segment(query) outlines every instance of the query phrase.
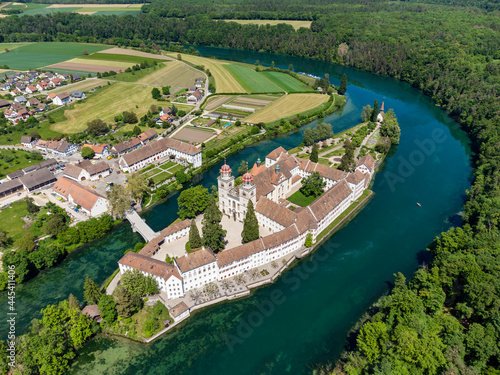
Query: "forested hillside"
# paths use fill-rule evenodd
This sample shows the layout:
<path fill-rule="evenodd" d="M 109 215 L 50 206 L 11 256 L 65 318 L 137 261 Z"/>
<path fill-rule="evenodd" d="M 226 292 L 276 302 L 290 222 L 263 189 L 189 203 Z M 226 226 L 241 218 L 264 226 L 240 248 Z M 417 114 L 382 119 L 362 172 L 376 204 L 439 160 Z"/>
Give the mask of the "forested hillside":
<path fill-rule="evenodd" d="M 418 270 L 409 282 L 398 274 L 393 291 L 379 301 L 372 316 L 354 336 L 352 350 L 337 365 L 335 372 L 354 374 L 370 373 L 387 374 L 500 374 L 500 21 L 497 1 L 431 0 L 401 2 L 351 1 L 304 1 L 278 0 L 274 2 L 265 1 L 202 4 L 196 1 L 174 2 L 156 1 L 137 17 L 97 16 L 91 17 L 73 14 L 0 18 L 0 34 L 6 42 L 27 41 L 68 41 L 101 42 L 139 47 L 142 41 L 148 46 L 181 43 L 219 46 L 289 54 L 345 64 L 405 81 L 427 94 L 461 123 L 470 136 L 476 153 L 474 179 L 464 208 L 463 227 L 450 230 L 429 246 L 434 258 L 431 264 Z M 311 28 L 295 30 L 289 25 L 266 26 L 240 25 L 211 18 L 245 18 L 250 18 L 288 18 L 313 20 Z M 461 6 L 443 6 L 438 4 L 457 4 Z"/>

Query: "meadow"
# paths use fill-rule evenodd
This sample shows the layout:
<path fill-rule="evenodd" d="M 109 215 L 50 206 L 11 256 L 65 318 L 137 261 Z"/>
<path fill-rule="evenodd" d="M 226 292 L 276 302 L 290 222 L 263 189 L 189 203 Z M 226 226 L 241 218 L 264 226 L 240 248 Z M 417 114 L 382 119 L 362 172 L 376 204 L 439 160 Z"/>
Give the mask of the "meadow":
<path fill-rule="evenodd" d="M 227 63 L 213 59 L 206 58 L 185 54 L 181 54 L 181 58 L 185 61 L 198 66 L 204 66 L 205 69 L 209 69 L 215 81 L 216 89 L 218 93 L 244 93 L 246 91 L 228 69 L 226 69 Z M 174 53 L 168 53 L 167 55 L 171 57 L 176 58 L 178 54 Z"/>
<path fill-rule="evenodd" d="M 116 15 L 135 14 L 140 13 L 142 4 L 100 4 L 102 5 L 94 4 L 49 4 L 27 3 L 12 3 L 3 8 L 7 10 L 13 9 L 22 11 L 21 15 L 41 15 L 59 12 L 72 12 L 93 15 L 91 14 L 100 15 Z"/>
<path fill-rule="evenodd" d="M 144 77 L 137 81 L 139 83 L 144 83 L 162 86 L 181 87 L 186 88 L 194 85 L 196 77 L 206 77 L 203 73 L 186 64 L 179 61 L 167 62 L 165 67 L 158 70 Z"/>
<path fill-rule="evenodd" d="M 83 81 L 75 83 L 69 86 L 65 86 L 49 91 L 52 93 L 56 93 L 56 94 L 64 92 L 79 91 L 87 92 L 97 87 L 107 85 L 108 81 L 100 79 L 87 79 Z"/>
<path fill-rule="evenodd" d="M 79 56 L 83 56 L 82 53 L 85 49 L 89 53 L 94 53 L 111 47 L 95 44 L 69 43 L 63 42 L 59 43 L 41 42 L 24 45 L 18 47 L 7 53 L 3 53 L 1 58 L 2 64 L 6 64 L 9 68 L 25 70 L 37 68 L 62 62 Z"/>
<path fill-rule="evenodd" d="M 252 123 L 258 123 L 262 122 L 266 123 L 278 120 L 290 116 L 305 112 L 321 105 L 329 100 L 329 96 L 327 95 L 300 93 L 287 95 L 265 107 L 261 110 L 245 118 L 245 121 Z"/>
<path fill-rule="evenodd" d="M 103 53 L 97 53 L 93 53 L 89 55 L 85 56 L 81 56 L 80 59 L 85 60 L 102 60 L 107 62 L 109 61 L 122 62 L 134 64 L 139 64 L 145 61 L 152 65 L 155 62 L 161 62 L 165 60 L 161 58 L 139 56 L 128 54 Z"/>
<path fill-rule="evenodd" d="M 289 93 L 294 92 L 315 91 L 311 87 L 303 83 L 291 76 L 285 73 L 275 72 L 263 72 L 259 74 L 261 74 L 284 90 Z"/>
<path fill-rule="evenodd" d="M 247 92 L 254 93 L 277 92 L 283 91 L 280 87 L 275 84 L 261 74 L 250 68 L 245 66 L 233 64 L 226 65 L 226 67 L 232 75 L 236 77 L 241 86 L 245 88 Z"/>
<path fill-rule="evenodd" d="M 223 21 L 228 22 L 235 22 L 240 24 L 245 25 L 251 24 L 260 26 L 263 25 L 269 25 L 273 26 L 279 24 L 287 24 L 293 26 L 296 30 L 302 27 L 306 28 L 310 28 L 312 21 L 292 20 L 239 20 L 229 19 Z"/>
<path fill-rule="evenodd" d="M 66 120 L 53 124 L 50 129 L 63 133 L 73 133 L 85 131 L 87 122 L 98 118 L 108 123 L 114 122 L 114 117 L 119 114 L 125 111 L 134 111 L 139 117 L 145 114 L 149 109 L 152 104 L 165 106 L 165 102 L 159 102 L 151 98 L 151 87 L 120 82 L 117 82 L 101 89 L 96 93 L 88 98 L 83 102 L 78 102 L 74 104 L 74 108 L 65 110 L 64 113 Z"/>

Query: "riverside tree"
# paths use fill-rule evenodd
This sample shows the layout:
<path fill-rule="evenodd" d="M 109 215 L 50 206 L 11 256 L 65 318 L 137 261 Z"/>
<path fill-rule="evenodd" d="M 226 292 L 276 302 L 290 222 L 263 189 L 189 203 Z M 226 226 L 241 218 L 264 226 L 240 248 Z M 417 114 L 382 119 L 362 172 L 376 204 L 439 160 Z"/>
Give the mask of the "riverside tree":
<path fill-rule="evenodd" d="M 384 115 L 382 124 L 380 130 L 381 135 L 389 138 L 392 144 L 399 144 L 401 132 L 398 122 L 393 109 L 391 109 L 386 113 Z"/>
<path fill-rule="evenodd" d="M 321 195 L 326 184 L 326 183 L 318 172 L 314 172 L 309 176 L 303 178 L 301 182 L 302 186 L 300 189 L 301 193 L 306 196 L 313 196 L 317 197 Z"/>
<path fill-rule="evenodd" d="M 243 243 L 247 243 L 255 240 L 259 238 L 259 226 L 257 218 L 255 212 L 253 202 L 249 200 L 246 214 L 243 225 L 243 230 L 241 234 Z"/>
<path fill-rule="evenodd" d="M 136 269 L 132 271 L 126 271 L 121 277 L 121 283 L 124 287 L 132 296 L 136 296 L 140 297 L 151 294 L 156 294 L 159 292 L 158 285 L 154 279 L 151 275 L 145 276 L 143 273 Z"/>
<path fill-rule="evenodd" d="M 362 122 L 366 122 L 370 121 L 372 112 L 373 110 L 371 106 L 369 105 L 367 105 L 363 107 L 363 109 L 361 115 Z"/>
<path fill-rule="evenodd" d="M 191 224 L 189 233 L 189 237 L 190 247 L 193 249 L 199 248 L 202 246 L 202 242 L 194 217 L 191 221 Z"/>
<path fill-rule="evenodd" d="M 90 305 L 97 304 L 100 299 L 102 295 L 102 294 L 99 287 L 87 274 L 86 277 L 84 284 L 84 299 L 86 303 Z"/>
<path fill-rule="evenodd" d="M 374 108 L 373 108 L 371 113 L 370 120 L 371 122 L 375 122 L 377 121 L 377 117 L 379 112 L 379 105 L 377 100 L 375 98 L 374 104 Z"/>
<path fill-rule="evenodd" d="M 344 73 L 341 79 L 340 84 L 338 90 L 338 94 L 343 95 L 344 95 L 347 89 L 347 78 L 345 73 Z"/>
<path fill-rule="evenodd" d="M 193 218 L 204 211 L 207 207 L 209 200 L 210 195 L 208 189 L 204 188 L 200 185 L 187 189 L 181 192 L 178 199 L 178 205 L 179 209 L 178 214 L 181 219 Z"/>
<path fill-rule="evenodd" d="M 134 301 L 132 296 L 122 285 L 118 285 L 113 292 L 113 296 L 116 303 L 116 310 L 119 316 L 125 318 L 129 317 L 134 313 L 135 309 Z"/>
<path fill-rule="evenodd" d="M 208 205 L 207 205 L 202 222 L 203 226 L 202 229 L 203 237 L 203 241 L 204 245 L 208 247 L 216 253 L 224 249 L 225 245 L 224 238 L 226 234 L 226 230 L 223 229 L 221 223 L 222 218 L 222 214 L 217 205 L 214 197 L 210 196 Z"/>
<path fill-rule="evenodd" d="M 128 176 L 127 180 L 128 182 L 128 189 L 130 193 L 136 202 L 140 205 L 142 205 L 142 201 L 144 193 L 148 190 L 147 182 L 144 176 L 137 172 Z"/>
<path fill-rule="evenodd" d="M 109 202 L 111 207 L 111 211 L 114 217 L 118 217 L 122 218 L 124 216 L 125 212 L 129 210 L 131 206 L 132 202 L 132 198 L 128 190 L 124 186 L 115 184 L 110 190 L 107 194 L 107 198 Z"/>
<path fill-rule="evenodd" d="M 117 318 L 116 303 L 112 295 L 102 295 L 98 303 L 98 308 L 100 312 L 101 310 L 101 317 L 109 324 L 113 323 L 116 319 Z"/>
<path fill-rule="evenodd" d="M 316 163 L 319 161 L 319 157 L 318 152 L 319 147 L 317 143 L 314 143 L 312 149 L 309 159 L 311 161 Z"/>

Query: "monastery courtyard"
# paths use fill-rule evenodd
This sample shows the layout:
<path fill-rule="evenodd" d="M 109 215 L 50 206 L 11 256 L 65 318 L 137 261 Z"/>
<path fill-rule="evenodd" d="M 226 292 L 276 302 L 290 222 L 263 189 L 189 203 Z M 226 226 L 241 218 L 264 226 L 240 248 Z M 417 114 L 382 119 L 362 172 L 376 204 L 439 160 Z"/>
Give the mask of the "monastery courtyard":
<path fill-rule="evenodd" d="M 242 244 L 241 239 L 241 234 L 243 230 L 243 223 L 228 217 L 227 215 L 223 215 L 221 223 L 223 228 L 227 231 L 225 239 L 226 241 L 226 245 L 225 250 L 236 247 Z M 182 237 L 179 239 L 169 243 L 163 243 L 161 246 L 159 251 L 152 258 L 165 261 L 167 253 L 171 257 L 180 257 L 186 254 L 185 246 L 189 239 L 189 235 Z M 269 229 L 259 225 L 259 233 L 262 238 L 273 233 Z M 202 221 L 203 215 L 198 215 L 195 220 L 201 237 L 202 235 Z"/>

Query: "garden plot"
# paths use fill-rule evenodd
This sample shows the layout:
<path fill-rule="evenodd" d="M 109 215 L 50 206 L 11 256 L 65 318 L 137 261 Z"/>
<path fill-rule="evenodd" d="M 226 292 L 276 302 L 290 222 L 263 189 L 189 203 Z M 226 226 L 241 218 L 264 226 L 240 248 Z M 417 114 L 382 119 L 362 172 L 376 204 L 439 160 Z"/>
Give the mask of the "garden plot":
<path fill-rule="evenodd" d="M 191 143 L 201 143 L 210 138 L 216 134 L 212 129 L 206 128 L 197 128 L 189 126 L 185 126 L 185 127 L 175 134 L 172 138 L 179 140 L 184 141 Z"/>

